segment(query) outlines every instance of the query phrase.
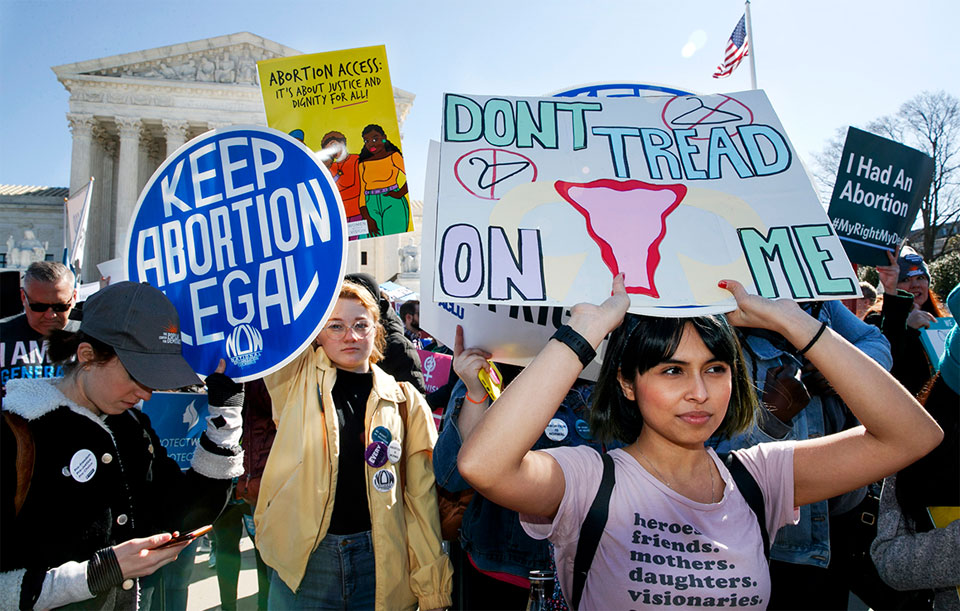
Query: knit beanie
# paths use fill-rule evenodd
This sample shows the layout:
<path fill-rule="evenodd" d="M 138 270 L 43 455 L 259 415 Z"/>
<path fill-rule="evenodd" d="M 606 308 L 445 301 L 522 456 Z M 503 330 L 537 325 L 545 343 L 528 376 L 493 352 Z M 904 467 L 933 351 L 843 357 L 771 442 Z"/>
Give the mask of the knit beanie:
<path fill-rule="evenodd" d="M 925 276 L 929 281 L 930 277 L 929 272 L 922 256 L 912 249 L 904 247 L 898 260 L 899 272 L 898 282 L 905 282 L 909 277 L 920 276 Z"/>
<path fill-rule="evenodd" d="M 381 317 L 385 316 L 390 304 L 381 298 L 379 285 L 376 280 L 371 274 L 359 272 L 346 274 L 343 279 L 365 287 L 378 305 Z"/>

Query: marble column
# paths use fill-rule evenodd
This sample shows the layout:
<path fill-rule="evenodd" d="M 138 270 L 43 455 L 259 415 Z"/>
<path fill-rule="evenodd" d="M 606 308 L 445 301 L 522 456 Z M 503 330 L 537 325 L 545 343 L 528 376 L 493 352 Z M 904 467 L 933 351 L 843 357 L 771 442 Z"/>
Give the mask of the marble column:
<path fill-rule="evenodd" d="M 166 142 L 166 157 L 170 157 L 176 150 L 186 142 L 189 125 L 188 121 L 172 120 L 162 120 L 162 127 Z"/>
<path fill-rule="evenodd" d="M 93 174 L 96 178 L 89 211 L 88 232 L 86 243 L 86 268 L 83 272 L 83 281 L 88 282 L 99 279 L 99 272 L 96 268 L 96 264 L 111 259 L 111 244 L 114 238 L 113 221 L 113 180 L 114 170 L 113 165 L 116 152 L 116 141 L 103 126 L 98 124 L 94 129 L 91 165 Z"/>
<path fill-rule="evenodd" d="M 92 134 L 96 122 L 92 114 L 68 113 L 67 118 L 73 137 L 70 182 L 70 192 L 72 193 L 86 184 L 91 176 L 91 156 Z"/>
<path fill-rule="evenodd" d="M 146 184 L 159 164 L 156 160 L 161 154 L 156 148 L 166 146 L 156 139 L 145 126 L 142 131 L 139 146 L 137 196 L 138 198 Z"/>
<path fill-rule="evenodd" d="M 122 256 L 126 245 L 128 227 L 135 208 L 138 195 L 138 177 L 139 145 L 142 123 L 141 118 L 129 116 L 116 116 L 115 120 L 120 136 L 119 158 L 117 166 L 118 177 L 116 214 L 115 223 L 115 240 L 113 252 L 113 256 Z"/>
<path fill-rule="evenodd" d="M 105 229 L 104 236 L 108 243 L 103 246 L 104 252 L 104 260 L 112 258 L 115 251 L 114 245 L 115 237 L 114 228 L 116 223 L 117 205 L 119 142 L 118 136 L 109 139 L 103 143 L 105 156 L 103 165 L 104 177 L 103 194 L 106 205 Z"/>
<path fill-rule="evenodd" d="M 160 165 L 164 162 L 165 158 L 166 145 L 165 140 L 151 136 L 149 140 L 149 144 L 146 148 L 146 172 L 140 175 L 141 181 L 140 190 L 141 192 Z"/>
<path fill-rule="evenodd" d="M 85 265 L 82 271 L 82 282 L 88 282 L 100 277 L 95 265 L 103 260 L 101 243 L 105 240 L 109 242 L 109 236 L 105 237 L 102 231 L 103 202 L 102 202 L 104 181 L 103 164 L 104 151 L 100 141 L 104 138 L 104 131 L 101 125 L 96 125 L 93 130 L 91 152 L 91 173 L 96 179 L 91 196 L 88 216 L 87 237 L 85 243 Z M 95 273 L 97 278 L 92 278 Z"/>

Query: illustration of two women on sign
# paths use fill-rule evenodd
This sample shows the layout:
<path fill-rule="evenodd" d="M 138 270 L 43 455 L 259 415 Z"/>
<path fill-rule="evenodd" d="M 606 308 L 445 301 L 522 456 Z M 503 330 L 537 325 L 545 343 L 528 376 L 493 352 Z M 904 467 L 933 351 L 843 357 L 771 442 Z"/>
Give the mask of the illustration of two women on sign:
<path fill-rule="evenodd" d="M 410 212 L 406 196 L 408 191 L 403 160 L 400 149 L 388 140 L 382 127 L 372 123 L 362 130 L 363 148 L 359 155 L 347 153 L 346 136 L 334 130 L 324 135 L 321 143 L 323 148 L 335 147 L 339 149 L 334 157 L 329 169 L 338 186 L 344 204 L 351 240 L 366 237 L 380 236 L 405 232 L 409 230 Z M 398 185 L 402 175 L 404 186 Z"/>

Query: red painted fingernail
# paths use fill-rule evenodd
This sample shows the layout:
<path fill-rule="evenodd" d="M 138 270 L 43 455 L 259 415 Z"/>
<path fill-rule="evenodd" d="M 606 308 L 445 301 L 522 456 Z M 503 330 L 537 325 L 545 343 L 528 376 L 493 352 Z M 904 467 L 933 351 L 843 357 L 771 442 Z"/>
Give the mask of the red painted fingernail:
<path fill-rule="evenodd" d="M 723 288 L 727 288 L 727 282 L 724 280 L 722 280 L 718 282 L 718 287 Z"/>

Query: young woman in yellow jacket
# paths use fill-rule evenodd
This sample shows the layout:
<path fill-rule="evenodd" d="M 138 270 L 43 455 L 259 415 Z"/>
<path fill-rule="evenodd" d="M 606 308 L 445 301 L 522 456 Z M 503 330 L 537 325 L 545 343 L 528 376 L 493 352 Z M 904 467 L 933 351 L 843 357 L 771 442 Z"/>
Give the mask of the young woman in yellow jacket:
<path fill-rule="evenodd" d="M 400 383 L 373 364 L 381 357 L 383 331 L 375 298 L 362 286 L 345 281 L 333 313 L 316 340 L 320 347 L 307 349 L 284 368 L 264 379 L 272 400 L 277 433 L 263 476 L 255 517 L 257 545 L 265 562 L 274 569 L 269 598 L 270 609 L 321 608 L 435 609 L 451 605 L 452 567 L 442 549 L 431 457 L 438 434 L 423 396 L 407 383 Z"/>

